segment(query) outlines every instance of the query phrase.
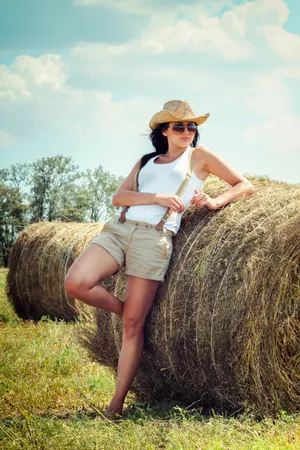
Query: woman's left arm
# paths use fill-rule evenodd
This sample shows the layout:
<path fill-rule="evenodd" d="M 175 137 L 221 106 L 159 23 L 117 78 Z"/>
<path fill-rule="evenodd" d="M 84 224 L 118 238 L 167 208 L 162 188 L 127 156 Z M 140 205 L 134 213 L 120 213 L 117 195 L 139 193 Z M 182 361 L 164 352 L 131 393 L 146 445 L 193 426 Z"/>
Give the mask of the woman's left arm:
<path fill-rule="evenodd" d="M 195 194 L 190 203 L 199 208 L 203 208 L 205 206 L 211 210 L 217 209 L 244 195 L 251 195 L 254 191 L 254 187 L 250 181 L 227 164 L 221 157 L 211 150 L 203 146 L 195 149 L 195 162 L 197 165 L 197 160 L 201 159 L 201 165 L 203 169 L 209 173 L 218 176 L 233 187 L 216 198 L 212 198 L 202 192 L 195 190 Z"/>

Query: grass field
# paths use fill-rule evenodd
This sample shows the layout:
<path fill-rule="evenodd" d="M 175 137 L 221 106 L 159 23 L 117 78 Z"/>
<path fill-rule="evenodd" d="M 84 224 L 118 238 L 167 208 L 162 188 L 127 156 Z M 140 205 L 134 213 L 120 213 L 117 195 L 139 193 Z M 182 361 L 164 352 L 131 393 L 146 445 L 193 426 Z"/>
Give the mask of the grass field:
<path fill-rule="evenodd" d="M 174 404 L 161 405 L 157 407 L 135 402 L 131 412 L 119 423 L 112 423 L 101 415 L 114 391 L 115 379 L 107 369 L 89 361 L 85 352 L 76 342 L 74 331 L 83 325 L 79 323 L 70 324 L 59 321 L 54 322 L 45 317 L 40 323 L 18 320 L 5 295 L 6 269 L 0 269 L 0 449 L 100 449 L 141 449 L 145 450 L 164 449 L 209 450 L 272 449 L 277 450 L 300 449 L 300 414 L 292 416 L 282 411 L 279 419 L 266 418 L 258 420 L 249 413 L 233 417 L 217 415 L 212 411 L 208 414 L 203 414 L 200 410 L 186 409 Z M 128 403 L 133 403 L 135 399 L 131 394 L 128 399 Z"/>

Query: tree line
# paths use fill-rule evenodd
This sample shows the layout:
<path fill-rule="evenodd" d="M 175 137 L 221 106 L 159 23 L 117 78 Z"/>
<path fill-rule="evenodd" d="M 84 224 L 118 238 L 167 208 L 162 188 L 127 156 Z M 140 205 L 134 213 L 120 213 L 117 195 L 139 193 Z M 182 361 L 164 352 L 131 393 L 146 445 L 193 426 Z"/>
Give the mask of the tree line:
<path fill-rule="evenodd" d="M 42 221 L 85 222 L 96 222 L 108 220 L 117 209 L 111 202 L 113 194 L 123 181 L 124 177 L 118 177 L 105 170 L 101 165 L 92 170 L 88 168 L 85 172 L 79 171 L 79 166 L 75 165 L 72 157 L 59 155 L 52 157 L 45 157 L 32 163 L 16 164 L 4 169 L 0 169 L 0 266 L 7 267 L 8 261 L 9 249 L 18 237 L 18 233 L 31 223 Z"/>

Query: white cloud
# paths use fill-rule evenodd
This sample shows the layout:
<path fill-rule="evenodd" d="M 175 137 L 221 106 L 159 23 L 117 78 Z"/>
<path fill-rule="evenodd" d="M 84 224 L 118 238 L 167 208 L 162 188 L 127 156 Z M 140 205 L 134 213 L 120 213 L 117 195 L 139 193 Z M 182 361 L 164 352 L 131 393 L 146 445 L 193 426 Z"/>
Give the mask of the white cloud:
<path fill-rule="evenodd" d="M 283 25 L 287 21 L 289 13 L 289 9 L 286 3 L 282 0 L 256 0 L 254 1 L 247 1 L 240 5 L 235 6 L 233 9 L 234 12 L 240 20 L 246 23 L 247 27 L 251 28 L 256 27 L 267 24 L 272 25 Z"/>
<path fill-rule="evenodd" d="M 139 37 L 129 43 L 117 45 L 98 43 L 79 43 L 72 48 L 72 55 L 83 63 L 89 64 L 88 72 L 93 71 L 100 73 L 108 73 L 116 70 L 117 65 L 122 66 L 143 57 L 153 57 L 161 55 L 178 55 L 179 61 L 185 61 L 189 54 L 191 58 L 195 55 L 210 54 L 215 58 L 230 62 L 248 60 L 254 57 L 262 45 L 256 41 L 261 38 L 261 33 L 265 26 L 280 27 L 287 21 L 289 9 L 283 0 L 263 0 L 247 1 L 241 5 L 234 5 L 232 1 L 209 1 L 187 2 L 183 5 L 169 2 L 160 2 L 146 1 L 142 3 L 134 0 L 109 2 L 105 0 L 77 0 L 77 4 L 88 6 L 104 6 L 133 12 L 140 11 L 147 12 L 150 18 L 148 25 Z M 231 9 L 220 16 L 216 15 L 220 8 L 230 5 Z"/>
<path fill-rule="evenodd" d="M 139 0 L 73 0 L 75 5 L 85 7 L 97 7 L 118 10 L 124 13 L 132 14 L 132 13 L 152 16 L 159 16 L 162 12 L 166 12 L 174 17 L 179 14 L 193 20 L 199 14 L 203 14 L 210 17 L 225 9 L 230 9 L 224 13 L 225 21 L 229 21 L 234 28 L 241 28 L 241 21 L 248 26 L 264 24 L 266 23 L 274 25 L 283 25 L 287 20 L 289 12 L 287 4 L 282 0 L 254 0 L 246 1 L 238 6 L 234 0 L 188 0 L 178 3 L 172 0 L 143 0 L 143 3 Z"/>
<path fill-rule="evenodd" d="M 291 33 L 278 26 L 273 26 L 267 25 L 263 27 L 262 32 L 266 38 L 267 41 L 272 50 L 275 52 L 287 62 L 291 62 L 300 63 L 300 35 Z"/>
<path fill-rule="evenodd" d="M 290 65 L 289 63 L 289 65 L 277 67 L 274 70 L 275 73 L 279 76 L 283 78 L 292 79 L 296 79 L 300 78 L 300 65 Z"/>
<path fill-rule="evenodd" d="M 13 63 L 8 67 L 0 64 L 0 103 L 13 102 L 23 100 L 28 101 L 32 101 L 32 93 L 38 89 L 44 89 L 48 90 L 59 91 L 65 82 L 66 78 L 66 72 L 60 56 L 48 54 L 49 55 L 43 55 L 38 58 L 27 56 L 18 56 Z"/>
<path fill-rule="evenodd" d="M 51 54 L 46 54 L 37 58 L 26 56 L 21 56 L 17 57 L 11 67 L 11 71 L 17 72 L 28 86 L 41 87 L 45 86 L 56 91 L 60 90 L 66 79 L 66 72 L 63 64 L 62 59 L 59 55 Z"/>
<path fill-rule="evenodd" d="M 245 31 L 244 24 L 234 15 L 226 14 L 221 18 L 199 14 L 196 22 L 186 19 L 179 20 L 169 15 L 160 14 L 152 17 L 147 28 L 142 33 L 140 37 L 130 43 L 117 45 L 98 43 L 80 43 L 71 48 L 71 56 L 76 57 L 79 62 L 89 64 L 88 72 L 92 66 L 102 73 L 107 73 L 111 70 L 115 70 L 117 66 L 122 69 L 122 65 L 141 57 L 163 55 L 178 55 L 179 63 L 184 61 L 187 55 L 194 55 L 209 54 L 227 61 L 248 60 L 255 52 L 255 47 L 244 39 Z"/>
<path fill-rule="evenodd" d="M 0 64 L 0 104 L 4 102 L 11 102 L 16 101 L 23 98 L 27 98 L 31 95 L 26 86 L 26 84 L 22 77 L 18 74 L 14 73 L 5 66 Z"/>
<path fill-rule="evenodd" d="M 9 146 L 12 142 L 13 140 L 12 136 L 11 136 L 6 132 L 2 130 L 0 130 L 0 147 L 5 147 Z"/>
<path fill-rule="evenodd" d="M 221 22 L 222 29 L 234 38 L 245 38 L 246 30 L 246 25 L 245 21 L 239 19 L 238 15 L 233 11 L 228 11 L 223 14 L 223 15 L 220 22 Z"/>
<path fill-rule="evenodd" d="M 282 29 L 282 26 L 287 22 L 289 14 L 289 9 L 287 4 L 282 0 L 255 0 L 253 1 L 246 1 L 240 5 L 236 5 L 232 2 L 229 10 L 224 12 L 220 17 L 216 16 L 214 17 L 206 10 L 194 8 L 186 8 L 187 17 L 193 22 L 198 21 L 201 28 L 208 19 L 219 19 L 220 27 L 225 34 L 227 39 L 231 39 L 233 42 L 247 46 L 247 50 L 244 59 L 248 59 L 255 54 L 254 47 L 257 54 L 261 53 L 266 43 L 269 51 L 269 41 L 263 42 L 262 37 L 266 26 Z M 180 13 L 184 14 L 184 6 Z M 228 53 L 231 51 L 228 48 Z"/>
<path fill-rule="evenodd" d="M 245 138 L 247 143 L 255 148 L 259 148 L 263 151 L 266 151 L 285 154 L 290 153 L 295 153 L 300 156 L 300 118 L 288 113 L 283 114 L 278 114 L 267 121 L 263 123 L 254 125 L 248 128 L 245 132 Z"/>
<path fill-rule="evenodd" d="M 85 73 L 91 76 L 96 76 L 101 73 L 105 74 L 116 73 L 122 73 L 124 69 L 132 70 L 128 64 L 124 64 L 128 59 L 127 55 L 133 56 L 130 51 L 131 47 L 131 44 L 112 45 L 100 43 L 88 43 L 82 42 L 74 46 L 70 51 L 69 63 L 75 68 L 81 70 Z"/>
<path fill-rule="evenodd" d="M 253 113 L 259 117 L 270 118 L 285 113 L 294 111 L 298 106 L 295 100 L 295 93 L 294 86 L 288 81 L 300 78 L 300 65 L 275 66 L 264 72 L 258 72 L 251 75 L 250 71 L 242 82 L 233 83 L 229 90 L 228 94 L 232 100 L 232 103 L 239 103 L 244 105 L 247 111 Z"/>
<path fill-rule="evenodd" d="M 0 72 L 0 83 L 2 79 L 3 90 L 2 103 L 0 113 L 0 121 L 2 129 L 0 136 L 2 144 L 8 143 L 11 134 L 24 141 L 33 139 L 38 135 L 45 132 L 54 134 L 61 133 L 66 136 L 76 136 L 84 141 L 87 136 L 96 139 L 114 136 L 114 139 L 123 139 L 127 136 L 134 135 L 141 131 L 145 131 L 149 119 L 145 106 L 153 100 L 137 99 L 120 102 L 113 100 L 110 93 L 97 90 L 86 90 L 74 88 L 67 84 L 67 68 L 62 62 L 61 58 L 56 55 L 43 55 L 39 58 L 27 57 L 18 57 L 11 66 Z M 24 93 L 28 93 L 30 100 L 23 104 Z M 10 102 L 12 96 L 14 103 Z"/>
<path fill-rule="evenodd" d="M 277 71 L 268 71 L 270 72 L 252 76 L 249 81 L 248 85 L 248 89 L 245 90 L 245 105 L 248 110 L 260 116 L 266 117 L 270 117 L 293 109 L 292 94 L 290 90 L 285 83 L 283 78 Z"/>
<path fill-rule="evenodd" d="M 208 53 L 216 55 L 223 59 L 231 61 L 248 59 L 254 52 L 254 48 L 251 44 L 244 41 L 242 34 L 242 28 L 235 27 L 238 31 L 233 39 L 226 30 L 225 24 L 217 17 L 207 17 L 202 16 L 200 23 L 193 23 L 187 20 L 178 20 L 173 23 L 163 24 L 159 21 L 153 21 L 148 28 L 142 34 L 139 44 L 139 52 L 143 54 L 173 54 L 184 55 L 188 53 L 195 54 Z"/>

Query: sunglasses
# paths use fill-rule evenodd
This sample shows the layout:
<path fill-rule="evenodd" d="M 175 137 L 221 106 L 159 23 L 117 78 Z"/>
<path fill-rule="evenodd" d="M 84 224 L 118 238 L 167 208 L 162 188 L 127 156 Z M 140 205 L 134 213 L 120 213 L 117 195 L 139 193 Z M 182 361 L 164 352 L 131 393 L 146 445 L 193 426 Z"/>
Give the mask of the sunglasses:
<path fill-rule="evenodd" d="M 197 125 L 195 123 L 191 122 L 186 125 L 182 123 L 176 123 L 169 125 L 169 128 L 171 128 L 174 134 L 183 134 L 186 128 L 189 134 L 195 134 L 197 129 Z"/>

